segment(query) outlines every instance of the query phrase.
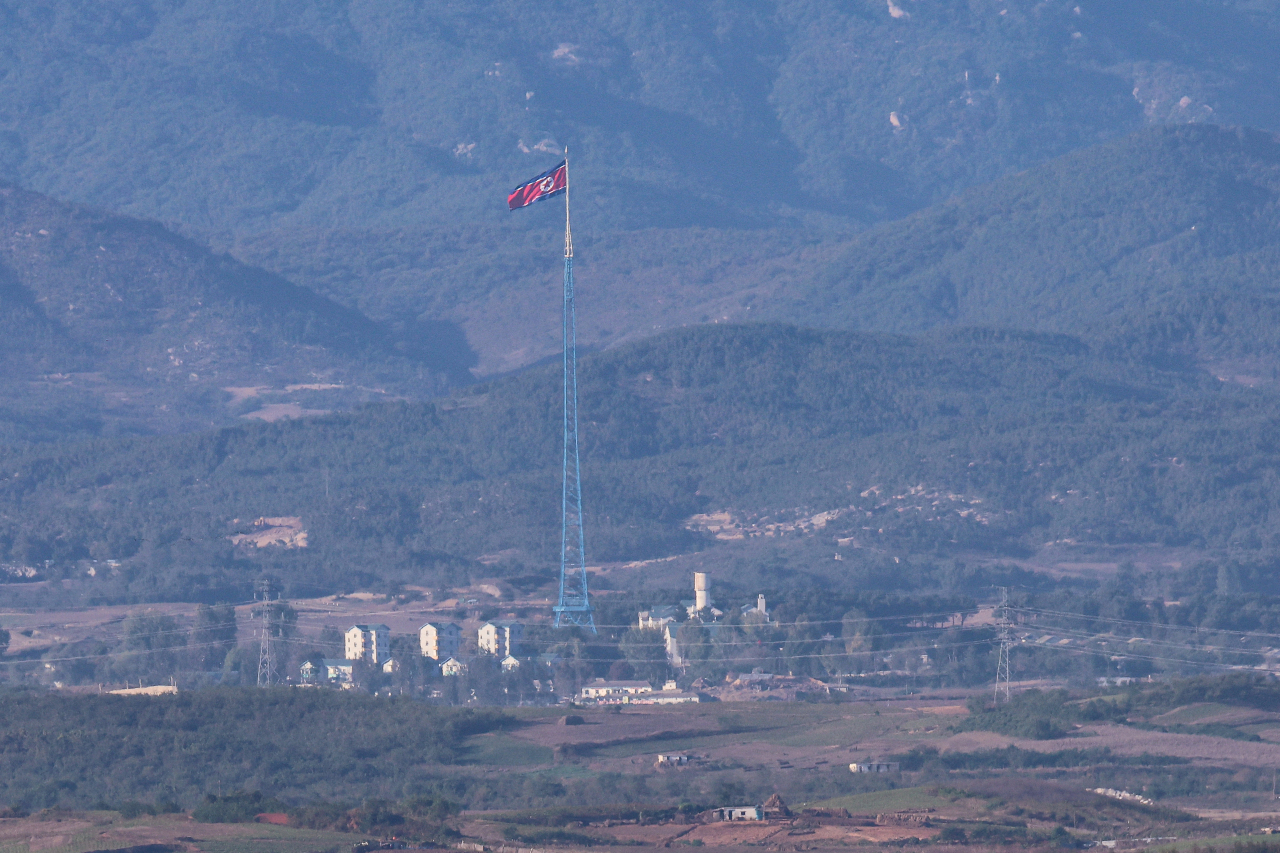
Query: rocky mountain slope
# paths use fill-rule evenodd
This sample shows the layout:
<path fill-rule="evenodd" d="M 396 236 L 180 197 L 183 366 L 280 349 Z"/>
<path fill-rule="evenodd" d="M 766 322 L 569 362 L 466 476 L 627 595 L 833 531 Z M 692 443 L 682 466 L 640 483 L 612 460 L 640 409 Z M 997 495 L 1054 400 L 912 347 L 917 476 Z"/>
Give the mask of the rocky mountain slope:
<path fill-rule="evenodd" d="M 8 184 L 0 187 L 0 366 L 7 381 L 5 439 L 20 440 L 80 431 L 167 431 L 219 425 L 247 413 L 266 415 L 349 406 L 358 401 L 434 394 L 466 376 L 468 350 L 451 329 L 380 323 L 273 275 L 211 252 L 154 224 L 63 204 Z"/>

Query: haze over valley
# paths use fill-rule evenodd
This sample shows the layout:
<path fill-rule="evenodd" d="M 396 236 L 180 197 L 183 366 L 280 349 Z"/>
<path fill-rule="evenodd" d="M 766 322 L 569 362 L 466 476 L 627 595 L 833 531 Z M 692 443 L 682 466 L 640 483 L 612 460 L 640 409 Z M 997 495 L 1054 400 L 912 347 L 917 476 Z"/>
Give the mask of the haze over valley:
<path fill-rule="evenodd" d="M 610 845 L 832 849 L 871 844 L 1047 849 L 1187 843 L 1268 853 L 1280 815 L 1265 771 L 1280 764 L 1280 594 L 1280 12 L 1256 0 L 1079 1 L 793 0 L 565 2 L 55 0 L 0 9 L 0 591 L 0 853 L 250 853 L 393 849 L 403 843 L 532 853 Z M 565 281 L 574 284 L 577 357 L 565 356 Z M 502 200 L 524 182 L 551 201 L 511 211 Z M 573 278 L 561 254 L 572 206 Z M 571 195 L 553 190 L 567 150 Z M 585 559 L 576 549 L 578 483 Z"/>

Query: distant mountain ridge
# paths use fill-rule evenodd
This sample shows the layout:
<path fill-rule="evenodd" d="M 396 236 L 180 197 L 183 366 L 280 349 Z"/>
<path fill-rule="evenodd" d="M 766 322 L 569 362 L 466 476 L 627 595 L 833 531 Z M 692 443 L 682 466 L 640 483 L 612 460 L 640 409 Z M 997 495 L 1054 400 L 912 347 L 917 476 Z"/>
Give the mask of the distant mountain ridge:
<path fill-rule="evenodd" d="M 1280 141 L 1270 132 L 1205 125 L 1151 128 L 1032 168 L 851 237 L 796 229 L 665 229 L 604 233 L 582 228 L 578 261 L 581 341 L 601 348 L 681 325 L 763 319 L 821 327 L 914 333 L 940 326 L 992 326 L 1061 332 L 1103 339 L 1137 354 L 1250 364 L 1272 375 L 1280 356 Z M 377 316 L 410 304 L 414 313 L 448 318 L 463 327 L 478 354 L 481 374 L 509 370 L 559 352 L 556 238 L 497 226 L 458 227 L 441 231 L 273 233 L 241 240 L 235 252 Z"/>
<path fill-rule="evenodd" d="M 1199 0 L 1146 4 L 1075 0 L 957 4 L 909 0 L 756 0 L 594 4 L 579 0 L 535 8 L 486 0 L 462 5 L 394 0 L 360 8 L 287 2 L 253 6 L 218 0 L 192 7 L 148 0 L 99 8 L 55 0 L 38 9 L 15 4 L 0 15 L 0 175 L 54 196 L 94 203 L 206 235 L 278 228 L 386 228 L 502 221 L 502 192 L 570 146 L 582 166 L 579 196 L 604 228 L 764 226 L 810 219 L 866 223 L 895 218 L 964 189 L 1155 123 L 1219 122 L 1280 130 L 1280 71 L 1273 62 L 1280 22 L 1273 11 L 1246 0 Z"/>
<path fill-rule="evenodd" d="M 851 240 L 805 283 L 797 284 L 763 314 L 816 325 L 912 332 L 944 325 L 992 326 L 1062 332 L 1111 340 L 1115 346 L 1148 354 L 1176 353 L 1205 360 L 1258 359 L 1280 372 L 1280 136 L 1254 130 L 1197 125 L 1154 129 L 1070 155 L 985 186 Z"/>
<path fill-rule="evenodd" d="M 0 9 L 0 177 L 44 193 L 160 222 L 381 321 L 455 324 L 472 340 L 482 375 L 520 368 L 556 351 L 556 216 L 505 212 L 505 192 L 572 150 L 583 259 L 584 332 L 591 346 L 607 346 L 682 324 L 768 317 L 786 321 L 900 329 L 956 320 L 948 299 L 974 307 L 975 322 L 1020 324 L 1016 311 L 977 310 L 980 289 L 962 282 L 978 243 L 929 274 L 925 258 L 906 261 L 903 308 L 881 304 L 890 270 L 849 296 L 849 258 L 815 283 L 806 265 L 827 265 L 827 251 L 860 229 L 882 225 L 1016 173 L 1156 125 L 1231 124 L 1280 132 L 1279 15 L 1250 0 L 1199 0 L 1146 4 L 1082 0 L 952 4 L 919 0 L 760 0 L 552 5 L 397 1 L 354 7 L 284 2 L 249 6 L 216 0 L 194 6 L 145 0 L 102 7 L 55 1 Z M 860 247 L 891 263 L 901 251 L 884 232 Z M 1068 288 L 1085 256 L 1058 258 Z M 1201 322 L 1181 315 L 1150 324 Z M 928 234 L 929 251 L 951 251 Z"/>
<path fill-rule="evenodd" d="M 243 398 L 267 403 L 290 385 L 299 386 L 296 399 L 311 409 L 347 405 L 360 399 L 431 395 L 466 377 L 468 351 L 446 352 L 461 337 L 430 339 L 430 329 L 395 329 L 266 272 L 215 254 L 152 223 L 67 205 L 10 185 L 0 185 L 0 350 L 4 375 L 14 390 L 5 403 L 13 412 L 28 404 L 33 415 L 47 405 L 68 406 L 84 417 L 128 430 L 190 428 L 225 423 L 240 413 L 228 406 L 228 387 L 240 388 Z"/>

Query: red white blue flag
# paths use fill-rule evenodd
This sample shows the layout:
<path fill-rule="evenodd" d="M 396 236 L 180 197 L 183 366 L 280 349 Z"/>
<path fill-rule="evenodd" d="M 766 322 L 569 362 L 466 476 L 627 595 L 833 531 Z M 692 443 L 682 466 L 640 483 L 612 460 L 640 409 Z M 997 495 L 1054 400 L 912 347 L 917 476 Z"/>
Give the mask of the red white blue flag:
<path fill-rule="evenodd" d="M 508 196 L 509 209 L 514 210 L 563 193 L 567 186 L 567 160 L 531 180 L 515 188 Z"/>

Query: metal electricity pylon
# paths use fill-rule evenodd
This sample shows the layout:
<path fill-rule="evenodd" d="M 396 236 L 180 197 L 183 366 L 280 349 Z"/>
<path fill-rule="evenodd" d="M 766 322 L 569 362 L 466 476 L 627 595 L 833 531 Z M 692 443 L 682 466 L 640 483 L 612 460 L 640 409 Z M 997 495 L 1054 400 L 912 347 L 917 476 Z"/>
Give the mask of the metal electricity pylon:
<path fill-rule="evenodd" d="M 260 622 L 260 655 L 257 680 L 258 687 L 266 687 L 278 682 L 273 640 L 275 629 L 274 622 L 277 614 L 281 612 L 278 588 L 274 582 L 265 578 L 257 581 L 255 588 L 255 599 L 258 603 L 258 614 Z"/>
<path fill-rule="evenodd" d="M 1007 587 L 1001 587 L 1001 603 L 999 607 L 1000 613 L 998 621 L 999 632 L 998 637 L 1000 643 L 995 684 L 995 702 L 999 703 L 1002 691 L 1004 700 L 1007 704 L 1010 698 L 1010 653 L 1012 642 L 1010 630 L 1008 592 Z"/>
<path fill-rule="evenodd" d="M 588 590 L 583 527 L 579 447 L 578 398 L 576 352 L 576 321 L 573 270 L 573 248 L 570 225 L 567 150 L 565 168 L 565 263 L 563 289 L 563 465 L 562 488 L 562 542 L 559 599 L 554 609 L 556 627 L 579 626 L 596 632 Z"/>

